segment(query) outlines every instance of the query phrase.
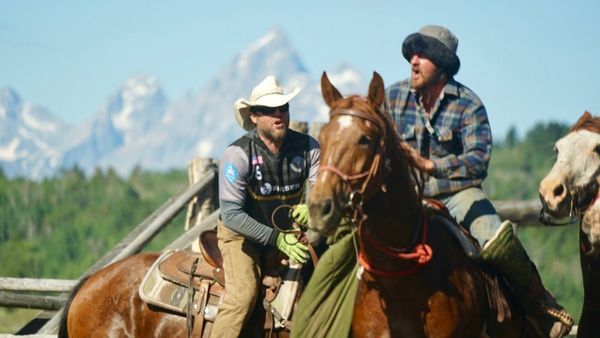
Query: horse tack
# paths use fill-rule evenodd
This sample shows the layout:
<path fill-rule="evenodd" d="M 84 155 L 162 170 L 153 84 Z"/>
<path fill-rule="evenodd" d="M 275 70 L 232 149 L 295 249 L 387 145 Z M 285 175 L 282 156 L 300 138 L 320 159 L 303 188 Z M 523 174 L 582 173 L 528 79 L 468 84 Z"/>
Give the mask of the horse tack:
<path fill-rule="evenodd" d="M 358 257 L 359 264 L 367 271 L 374 275 L 381 277 L 392 278 L 407 276 L 415 272 L 420 268 L 430 262 L 430 261 L 433 256 L 433 249 L 426 243 L 427 235 L 427 217 L 422 216 L 421 237 L 421 242 L 415 245 L 411 252 L 399 252 L 396 250 L 382 244 L 366 233 L 366 228 L 362 224 L 359 228 L 359 236 L 365 238 L 367 242 L 380 252 L 390 257 L 402 260 L 414 261 L 414 266 L 408 269 L 404 270 L 386 271 L 375 268 L 368 260 L 363 251 L 359 252 Z"/>
<path fill-rule="evenodd" d="M 333 165 L 324 165 L 320 166 L 318 171 L 329 171 L 335 174 L 341 178 L 343 182 L 347 183 L 352 189 L 352 183 L 357 180 L 365 178 L 360 190 L 353 190 L 348 200 L 350 205 L 355 205 L 362 202 L 367 188 L 371 180 L 378 172 L 382 181 L 381 188 L 384 192 L 386 190 L 384 166 L 380 165 L 382 157 L 385 163 L 385 145 L 384 141 L 385 137 L 385 129 L 384 129 L 381 121 L 366 113 L 360 111 L 347 109 L 338 109 L 330 112 L 330 118 L 337 116 L 351 116 L 360 118 L 374 123 L 381 132 L 375 155 L 370 167 L 368 170 L 357 174 L 349 175 L 344 173 Z"/>

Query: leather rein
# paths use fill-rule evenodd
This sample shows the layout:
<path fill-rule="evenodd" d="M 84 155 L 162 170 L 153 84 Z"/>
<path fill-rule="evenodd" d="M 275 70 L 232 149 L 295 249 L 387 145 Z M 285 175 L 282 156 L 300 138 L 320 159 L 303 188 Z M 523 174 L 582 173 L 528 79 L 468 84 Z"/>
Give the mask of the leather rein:
<path fill-rule="evenodd" d="M 392 258 L 403 260 L 411 260 L 415 262 L 414 266 L 406 270 L 390 271 L 379 270 L 372 265 L 362 251 L 358 251 L 358 260 L 361 266 L 371 274 L 382 277 L 399 277 L 411 274 L 430 261 L 432 254 L 432 248 L 426 244 L 428 218 L 423 212 L 420 216 L 419 226 L 413 243 L 420 242 L 414 245 L 412 251 L 394 248 L 384 244 L 369 234 L 363 222 L 368 218 L 363 209 L 363 205 L 367 190 L 373 177 L 378 173 L 381 180 L 381 190 L 387 191 L 385 176 L 385 166 L 380 164 L 385 161 L 385 130 L 380 119 L 364 112 L 347 109 L 330 111 L 330 119 L 336 116 L 352 116 L 374 123 L 380 130 L 380 137 L 375 154 L 369 169 L 360 173 L 351 175 L 346 174 L 333 165 L 320 166 L 317 172 L 329 171 L 341 178 L 343 182 L 349 185 L 352 190 L 356 181 L 363 179 L 360 190 L 353 189 L 348 198 L 347 206 L 352 212 L 351 223 L 358 228 L 359 238 L 364 238 L 366 242 L 379 252 Z M 419 242 L 419 233 L 422 235 Z"/>

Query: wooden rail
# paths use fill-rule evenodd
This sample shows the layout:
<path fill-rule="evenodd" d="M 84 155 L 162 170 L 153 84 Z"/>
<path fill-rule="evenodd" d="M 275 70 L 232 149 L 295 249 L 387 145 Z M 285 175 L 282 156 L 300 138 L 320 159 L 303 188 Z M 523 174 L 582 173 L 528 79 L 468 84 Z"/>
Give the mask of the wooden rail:
<path fill-rule="evenodd" d="M 76 280 L 55 279 L 44 279 L 22 278 L 16 278 L 0 277 L 0 290 L 5 291 L 25 291 L 48 292 L 68 292 L 75 286 L 77 282 Z"/>
<path fill-rule="evenodd" d="M 66 302 L 66 298 L 62 298 L 59 296 L 51 296 L 27 294 L 18 294 L 14 293 L 0 292 L 0 305 L 4 307 L 12 307 L 47 310 L 58 310 L 62 308 Z"/>
<path fill-rule="evenodd" d="M 541 202 L 537 199 L 532 200 L 523 201 L 515 200 L 492 201 L 493 204 L 502 220 L 510 220 L 518 223 L 519 226 L 539 226 L 543 225 L 539 221 L 540 211 L 542 207 Z"/>

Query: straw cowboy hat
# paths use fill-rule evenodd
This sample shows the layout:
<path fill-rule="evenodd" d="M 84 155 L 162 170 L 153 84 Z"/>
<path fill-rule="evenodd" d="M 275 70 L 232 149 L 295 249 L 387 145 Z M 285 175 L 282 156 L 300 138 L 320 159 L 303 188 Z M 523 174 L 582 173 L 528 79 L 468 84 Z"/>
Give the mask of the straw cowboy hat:
<path fill-rule="evenodd" d="M 417 33 L 410 34 L 404 41 L 402 47 L 402 54 L 409 63 L 413 55 L 417 53 L 422 55 L 431 60 L 437 66 L 445 70 L 449 76 L 454 76 L 458 71 L 460 67 L 460 61 L 457 55 L 458 40 L 454 34 L 445 27 L 433 25 L 423 26 Z"/>
<path fill-rule="evenodd" d="M 275 76 L 269 75 L 251 91 L 250 99 L 241 98 L 236 101 L 234 105 L 234 111 L 235 119 L 242 128 L 248 131 L 254 128 L 254 124 L 250 118 L 250 107 L 257 106 L 278 107 L 286 104 L 287 103 L 300 92 L 300 88 L 294 88 L 290 93 L 284 93 L 280 85 Z"/>

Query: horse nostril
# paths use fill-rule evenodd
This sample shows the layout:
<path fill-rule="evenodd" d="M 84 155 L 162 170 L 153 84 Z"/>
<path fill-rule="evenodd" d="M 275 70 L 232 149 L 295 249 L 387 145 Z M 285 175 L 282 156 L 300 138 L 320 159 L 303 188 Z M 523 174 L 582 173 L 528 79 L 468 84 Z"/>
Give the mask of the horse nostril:
<path fill-rule="evenodd" d="M 565 192 L 566 191 L 564 186 L 563 184 L 559 184 L 559 185 L 555 187 L 553 191 L 553 195 L 556 197 L 561 197 Z"/>
<path fill-rule="evenodd" d="M 328 199 L 322 202 L 322 214 L 325 215 L 330 215 L 332 212 L 333 208 L 333 204 L 331 199 Z"/>

